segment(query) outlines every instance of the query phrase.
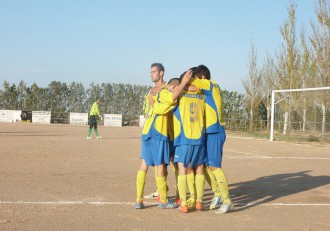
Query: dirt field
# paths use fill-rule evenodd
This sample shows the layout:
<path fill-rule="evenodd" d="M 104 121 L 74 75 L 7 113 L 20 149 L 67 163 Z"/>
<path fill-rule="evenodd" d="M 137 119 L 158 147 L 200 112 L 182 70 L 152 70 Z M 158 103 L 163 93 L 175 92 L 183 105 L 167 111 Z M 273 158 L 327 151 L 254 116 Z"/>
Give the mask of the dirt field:
<path fill-rule="evenodd" d="M 160 210 L 154 201 L 146 201 L 147 208 L 139 211 L 134 209 L 136 172 L 139 166 L 140 140 L 141 127 L 124 127 L 120 128 L 106 127 L 99 127 L 103 140 L 86 140 L 87 126 L 23 124 L 14 124 L 0 123 L 0 230 L 7 230 L 330 230 L 330 147 L 322 144 L 296 144 L 235 137 L 228 135 L 225 147 L 223 165 L 229 181 L 231 197 L 235 204 L 235 211 L 220 216 L 207 208 L 213 195 L 206 183 L 205 198 L 206 211 L 180 214 L 177 210 Z M 145 194 L 155 191 L 154 171 L 152 167 L 148 173 Z M 169 170 L 169 180 L 170 196 L 174 196 L 175 184 L 173 173 Z"/>

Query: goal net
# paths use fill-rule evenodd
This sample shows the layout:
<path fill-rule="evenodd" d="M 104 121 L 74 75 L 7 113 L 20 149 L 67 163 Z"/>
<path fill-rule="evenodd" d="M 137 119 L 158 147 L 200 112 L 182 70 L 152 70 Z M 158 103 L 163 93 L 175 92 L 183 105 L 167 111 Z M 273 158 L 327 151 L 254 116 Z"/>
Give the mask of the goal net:
<path fill-rule="evenodd" d="M 271 115 L 270 138 L 271 141 L 276 140 L 287 140 L 310 141 L 330 141 L 330 87 L 325 87 L 321 88 L 292 89 L 284 90 L 276 90 L 272 91 L 272 106 Z"/>

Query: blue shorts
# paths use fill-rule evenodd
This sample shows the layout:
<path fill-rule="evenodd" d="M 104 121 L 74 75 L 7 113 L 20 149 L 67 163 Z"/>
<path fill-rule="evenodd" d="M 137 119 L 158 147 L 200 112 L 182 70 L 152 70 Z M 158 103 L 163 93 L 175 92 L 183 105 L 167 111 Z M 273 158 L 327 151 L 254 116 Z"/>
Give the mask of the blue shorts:
<path fill-rule="evenodd" d="M 142 149 L 141 153 L 140 158 L 145 160 L 147 166 L 156 166 L 160 165 L 164 163 L 168 165 L 170 164 L 170 145 L 168 141 L 164 141 L 152 139 L 147 139 L 149 140 L 142 140 Z"/>
<path fill-rule="evenodd" d="M 198 166 L 205 163 L 206 158 L 206 154 L 205 150 L 204 145 L 179 145 L 181 146 L 176 146 L 175 150 L 174 163 L 181 162 L 186 169 L 190 163 L 191 168 Z"/>
<path fill-rule="evenodd" d="M 174 142 L 172 141 L 169 142 L 170 146 L 170 156 L 173 157 L 175 153 L 175 149 Z"/>
<path fill-rule="evenodd" d="M 206 166 L 215 167 L 221 168 L 222 162 L 223 146 L 225 142 L 226 138 L 226 136 L 225 132 L 222 132 L 218 133 L 214 133 L 206 134 L 206 154 L 207 152 Z"/>

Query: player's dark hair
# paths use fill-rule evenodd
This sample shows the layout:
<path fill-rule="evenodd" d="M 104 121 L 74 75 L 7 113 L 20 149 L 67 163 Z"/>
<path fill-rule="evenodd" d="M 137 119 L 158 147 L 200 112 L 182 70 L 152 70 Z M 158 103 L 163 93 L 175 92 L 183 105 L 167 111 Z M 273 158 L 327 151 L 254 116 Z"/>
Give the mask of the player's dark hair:
<path fill-rule="evenodd" d="M 211 75 L 209 69 L 204 65 L 199 65 L 194 72 L 194 75 L 198 78 L 202 78 L 203 75 L 206 79 L 210 80 L 211 79 Z"/>
<path fill-rule="evenodd" d="M 194 72 L 196 71 L 197 67 L 193 67 L 189 69 L 192 71 L 192 76 L 194 76 Z M 185 71 L 185 72 L 181 74 L 179 78 L 181 83 L 183 77 L 187 71 Z"/>
<path fill-rule="evenodd" d="M 181 82 L 184 75 L 185 75 L 186 71 L 182 73 L 179 78 L 180 82 Z"/>
<path fill-rule="evenodd" d="M 176 86 L 180 85 L 181 82 L 179 78 L 173 78 L 169 80 L 168 84 L 172 84 L 172 85 Z"/>
<path fill-rule="evenodd" d="M 154 63 L 152 64 L 151 65 L 151 69 L 153 67 L 157 67 L 159 71 L 161 71 L 165 72 L 165 70 L 164 66 L 160 63 Z"/>

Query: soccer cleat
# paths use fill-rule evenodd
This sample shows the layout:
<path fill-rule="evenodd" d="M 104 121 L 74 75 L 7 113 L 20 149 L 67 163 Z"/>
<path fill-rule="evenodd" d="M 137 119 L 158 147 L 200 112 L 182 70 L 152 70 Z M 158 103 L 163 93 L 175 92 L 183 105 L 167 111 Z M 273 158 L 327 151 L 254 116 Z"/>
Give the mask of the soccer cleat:
<path fill-rule="evenodd" d="M 144 208 L 144 206 L 143 202 L 136 202 L 135 205 L 135 209 L 140 209 Z"/>
<path fill-rule="evenodd" d="M 178 203 L 177 205 L 174 201 L 173 203 L 170 199 L 165 203 L 158 202 L 160 203 L 158 203 L 158 207 L 164 209 L 169 209 L 176 208 L 178 207 Z"/>
<path fill-rule="evenodd" d="M 102 136 L 98 136 L 97 139 L 102 139 Z"/>
<path fill-rule="evenodd" d="M 220 205 L 221 201 L 221 197 L 214 197 L 211 202 L 210 205 L 210 210 L 217 208 L 215 207 L 219 205 Z"/>
<path fill-rule="evenodd" d="M 159 194 L 157 191 L 155 192 L 154 192 L 148 195 L 144 196 L 144 199 L 156 199 Z"/>
<path fill-rule="evenodd" d="M 93 139 L 91 137 L 87 136 L 88 141 L 89 139 Z"/>
<path fill-rule="evenodd" d="M 188 206 L 186 205 L 184 206 L 179 206 L 179 211 L 183 213 L 188 213 Z"/>
<path fill-rule="evenodd" d="M 214 212 L 217 214 L 223 214 L 228 212 L 234 209 L 234 207 L 233 203 L 228 204 L 224 202 L 221 206 L 221 207 Z"/>
<path fill-rule="evenodd" d="M 203 203 L 201 202 L 196 202 L 196 208 L 195 206 L 196 210 L 201 211 L 203 210 Z"/>
<path fill-rule="evenodd" d="M 160 194 L 158 194 L 157 198 L 156 196 L 156 201 L 159 202 L 160 202 Z"/>

